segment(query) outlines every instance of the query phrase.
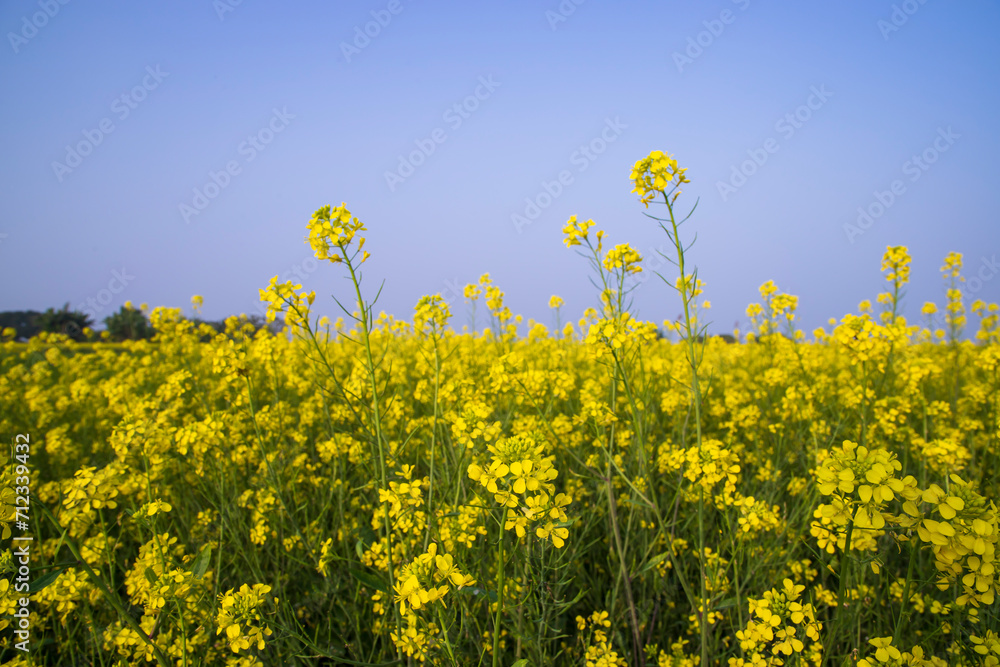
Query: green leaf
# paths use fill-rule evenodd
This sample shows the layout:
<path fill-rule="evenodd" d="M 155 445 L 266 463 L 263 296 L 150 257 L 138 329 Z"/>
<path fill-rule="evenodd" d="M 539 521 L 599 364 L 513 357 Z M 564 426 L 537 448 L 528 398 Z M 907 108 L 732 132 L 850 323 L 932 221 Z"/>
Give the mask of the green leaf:
<path fill-rule="evenodd" d="M 513 663 L 512 667 L 528 667 L 529 663 L 528 659 L 521 659 Z"/>
<path fill-rule="evenodd" d="M 641 575 L 649 570 L 654 568 L 670 556 L 670 552 L 665 552 L 656 556 L 647 562 L 636 574 Z"/>
<path fill-rule="evenodd" d="M 150 583 L 155 585 L 158 581 L 158 577 L 152 569 L 147 567 L 144 572 L 145 577 Z"/>
<path fill-rule="evenodd" d="M 205 544 L 192 564 L 191 572 L 196 579 L 199 579 L 203 577 L 209 567 L 212 548 L 210 544 Z"/>
<path fill-rule="evenodd" d="M 48 573 L 36 579 L 30 583 L 29 591 L 33 594 L 44 589 L 46 587 L 51 584 L 61 575 L 65 568 L 62 568 Z"/>
<path fill-rule="evenodd" d="M 349 573 L 360 582 L 366 586 L 373 589 L 384 593 L 388 592 L 386 584 L 371 574 L 367 572 L 359 570 L 353 568 L 349 568 Z"/>

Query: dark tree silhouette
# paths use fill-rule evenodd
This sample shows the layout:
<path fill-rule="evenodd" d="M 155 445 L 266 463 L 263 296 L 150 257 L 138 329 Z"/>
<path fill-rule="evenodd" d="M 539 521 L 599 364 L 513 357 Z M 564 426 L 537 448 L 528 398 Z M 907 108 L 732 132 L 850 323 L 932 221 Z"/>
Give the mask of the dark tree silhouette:
<path fill-rule="evenodd" d="M 37 317 L 41 315 L 39 311 L 28 310 L 26 311 L 8 311 L 0 312 L 0 330 L 8 328 L 12 328 L 16 330 L 15 340 L 26 340 L 38 334 L 41 330 L 36 321 Z"/>
<path fill-rule="evenodd" d="M 112 339 L 118 341 L 147 339 L 152 337 L 155 332 L 144 312 L 138 309 L 127 307 L 123 305 L 118 312 L 104 319 L 104 323 Z"/>
<path fill-rule="evenodd" d="M 66 303 L 60 311 L 50 308 L 36 317 L 34 323 L 41 331 L 64 334 L 77 341 L 85 341 L 84 329 L 93 325 L 92 319 L 82 312 L 69 310 L 69 303 Z"/>

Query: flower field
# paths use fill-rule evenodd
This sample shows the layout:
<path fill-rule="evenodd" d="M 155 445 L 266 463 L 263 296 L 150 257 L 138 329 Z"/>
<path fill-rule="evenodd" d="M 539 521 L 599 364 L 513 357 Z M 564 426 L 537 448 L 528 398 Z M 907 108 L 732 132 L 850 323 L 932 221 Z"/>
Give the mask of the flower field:
<path fill-rule="evenodd" d="M 709 310 L 679 206 L 686 172 L 669 155 L 654 150 L 630 174 L 635 193 L 675 250 L 672 272 L 657 289 L 685 315 L 660 329 L 630 314 L 629 285 L 645 259 L 626 243 L 611 246 L 592 221 L 568 220 L 565 245 L 590 262 L 602 306 L 555 330 L 515 317 L 488 275 L 465 289 L 466 300 L 491 326 L 479 331 L 455 326 L 448 304 L 438 295 L 421 298 L 409 322 L 381 315 L 362 297 L 365 227 L 344 205 L 316 210 L 306 230 L 316 257 L 350 279 L 343 320 L 313 317 L 314 292 L 276 279 L 260 292 L 271 318 L 286 322 L 279 336 L 232 317 L 224 334 L 190 322 L 176 308 L 152 310 L 152 341 L 76 343 L 60 335 L 0 343 L 0 424 L 9 443 L 0 494 L 4 541 L 30 534 L 30 605 L 21 604 L 24 557 L 16 540 L 0 556 L 1 659 L 15 665 L 361 665 L 648 666 L 733 665 L 999 665 L 1000 611 L 995 597 L 1000 476 L 1000 329 L 996 305 L 964 302 L 960 254 L 944 257 L 945 303 L 923 305 L 924 323 L 910 323 L 900 313 L 911 260 L 904 247 L 888 247 L 883 262 L 886 291 L 825 328 L 803 333 L 796 324 L 797 299 L 768 282 L 747 312 L 754 325 L 731 342 L 706 335 Z M 20 528 L 16 500 L 30 486 L 28 529 Z"/>

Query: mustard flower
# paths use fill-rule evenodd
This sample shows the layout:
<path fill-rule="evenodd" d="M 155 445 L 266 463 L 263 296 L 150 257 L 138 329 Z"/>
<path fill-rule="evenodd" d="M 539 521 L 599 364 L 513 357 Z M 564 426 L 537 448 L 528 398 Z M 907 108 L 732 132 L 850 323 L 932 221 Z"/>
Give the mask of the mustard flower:
<path fill-rule="evenodd" d="M 655 149 L 646 157 L 636 162 L 630 175 L 635 188 L 631 191 L 640 196 L 640 200 L 648 207 L 649 202 L 653 200 L 657 192 L 665 192 L 671 183 L 676 186 L 690 181 L 685 176 L 686 168 L 679 168 L 676 160 L 669 154 Z"/>
<path fill-rule="evenodd" d="M 366 230 L 365 226 L 346 208 L 346 204 L 333 208 L 329 205 L 323 206 L 314 213 L 307 226 L 309 233 L 306 240 L 312 248 L 317 259 L 330 261 L 334 263 L 342 262 L 348 251 L 348 247 L 354 239 L 358 232 Z M 361 262 L 363 263 L 370 256 L 368 252 L 362 250 L 366 240 L 360 235 L 356 250 L 363 252 Z"/>

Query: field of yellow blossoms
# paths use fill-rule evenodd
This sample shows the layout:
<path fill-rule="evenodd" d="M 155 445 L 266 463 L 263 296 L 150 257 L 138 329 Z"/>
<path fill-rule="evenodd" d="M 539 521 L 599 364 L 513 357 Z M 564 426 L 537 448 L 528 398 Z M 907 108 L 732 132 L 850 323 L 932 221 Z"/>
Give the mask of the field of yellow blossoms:
<path fill-rule="evenodd" d="M 272 281 L 260 295 L 286 329 L 278 336 L 232 318 L 222 335 L 165 307 L 150 312 L 157 334 L 152 341 L 79 343 L 47 334 L 19 344 L 8 330 L 0 346 L 0 424 L 8 442 L 0 494 L 4 546 L 0 560 L 0 661 L 13 665 L 427 665 L 492 666 L 999 665 L 1000 645 L 996 573 L 1000 476 L 1000 342 L 997 305 L 964 301 L 960 254 L 944 258 L 945 302 L 924 305 L 922 325 L 899 315 L 911 261 L 905 247 L 888 247 L 883 260 L 886 291 L 823 330 L 799 331 L 795 298 L 767 282 L 748 311 L 754 325 L 734 342 L 705 335 L 706 304 L 681 210 L 685 172 L 670 155 L 655 150 L 632 169 L 633 190 L 676 252 L 661 287 L 664 302 L 681 303 L 684 315 L 660 335 L 656 324 L 631 317 L 628 286 L 644 260 L 629 244 L 611 245 L 591 220 L 568 220 L 565 244 L 590 262 L 602 307 L 556 331 L 528 321 L 525 337 L 489 275 L 466 287 L 465 299 L 490 319 L 484 331 L 457 331 L 440 295 L 421 298 L 409 322 L 378 314 L 361 295 L 365 227 L 345 206 L 320 208 L 308 223 L 307 242 L 350 287 L 339 295 L 345 318 L 334 322 L 311 315 L 316 294 L 301 285 Z M 27 531 L 17 524 L 25 493 L 30 496 Z"/>

